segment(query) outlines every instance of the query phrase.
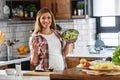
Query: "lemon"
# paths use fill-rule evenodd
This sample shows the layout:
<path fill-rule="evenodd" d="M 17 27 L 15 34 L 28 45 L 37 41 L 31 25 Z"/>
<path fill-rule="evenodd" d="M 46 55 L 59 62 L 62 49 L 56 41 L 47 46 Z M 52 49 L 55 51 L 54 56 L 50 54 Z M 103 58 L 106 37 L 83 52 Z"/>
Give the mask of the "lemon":
<path fill-rule="evenodd" d="M 87 60 L 83 58 L 81 59 L 80 60 L 80 64 L 85 64 L 83 63 L 87 62 Z"/>

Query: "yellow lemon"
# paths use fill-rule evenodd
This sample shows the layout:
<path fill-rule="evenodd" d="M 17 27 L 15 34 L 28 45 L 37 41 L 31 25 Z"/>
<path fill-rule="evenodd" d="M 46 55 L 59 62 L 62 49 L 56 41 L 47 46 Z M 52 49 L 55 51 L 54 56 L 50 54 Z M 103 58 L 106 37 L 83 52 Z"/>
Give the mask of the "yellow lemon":
<path fill-rule="evenodd" d="M 87 60 L 83 58 L 81 59 L 80 60 L 80 64 L 85 64 L 83 63 L 87 62 Z"/>

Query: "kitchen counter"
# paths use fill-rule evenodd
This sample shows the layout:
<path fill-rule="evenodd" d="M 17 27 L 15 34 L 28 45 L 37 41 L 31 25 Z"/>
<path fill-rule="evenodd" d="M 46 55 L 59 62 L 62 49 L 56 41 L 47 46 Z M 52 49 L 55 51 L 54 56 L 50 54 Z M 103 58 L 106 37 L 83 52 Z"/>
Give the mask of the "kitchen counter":
<path fill-rule="evenodd" d="M 22 62 L 30 60 L 30 57 L 24 57 L 26 58 L 21 58 L 12 60 L 6 61 L 0 61 L 0 66 L 2 66 L 12 64 L 20 62 Z"/>
<path fill-rule="evenodd" d="M 120 80 L 120 76 L 118 75 L 93 75 L 87 74 L 84 70 L 83 72 L 81 68 L 74 67 L 74 68 L 67 69 L 62 72 L 50 74 L 50 80 L 72 80 L 70 79 L 75 80 Z"/>
<path fill-rule="evenodd" d="M 102 53 L 90 53 L 86 50 L 81 51 L 77 50 L 79 51 L 75 50 L 71 53 L 68 54 L 67 57 L 90 57 L 101 58 L 112 57 L 114 50 L 115 49 L 106 49 L 102 51 L 100 52 Z"/>
<path fill-rule="evenodd" d="M 112 57 L 112 55 L 114 51 L 114 49 L 107 49 L 103 51 L 100 52 L 102 53 L 95 53 L 91 54 L 87 51 L 82 50 L 84 51 L 78 51 L 80 52 L 75 51 L 72 53 L 70 53 L 66 56 L 69 57 L 87 57 L 100 58 Z M 4 61 L 0 61 L 0 66 L 11 64 L 19 62 L 22 62 L 30 60 L 30 56 L 29 55 L 25 55 L 24 57 L 26 58 L 15 59 L 15 60 Z M 23 57 L 23 56 L 22 56 L 22 57 Z"/>
<path fill-rule="evenodd" d="M 50 80 L 49 76 L 25 76 L 17 77 L 14 75 L 7 75 L 5 71 L 6 70 L 0 70 L 0 80 Z M 27 72 L 29 71 L 22 71 L 22 73 Z"/>

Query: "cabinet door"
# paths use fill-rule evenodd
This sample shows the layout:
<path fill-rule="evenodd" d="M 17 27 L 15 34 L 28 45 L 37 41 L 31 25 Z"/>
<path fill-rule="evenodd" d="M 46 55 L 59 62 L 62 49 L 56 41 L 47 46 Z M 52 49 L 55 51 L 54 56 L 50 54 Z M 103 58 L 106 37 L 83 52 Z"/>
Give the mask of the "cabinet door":
<path fill-rule="evenodd" d="M 76 57 L 66 57 L 66 60 L 67 68 L 72 68 L 77 66 L 80 62 L 80 58 Z"/>
<path fill-rule="evenodd" d="M 69 19 L 70 17 L 70 0 L 40 0 L 41 8 L 46 7 L 50 8 L 52 11 L 56 19 Z"/>
<path fill-rule="evenodd" d="M 70 13 L 71 15 L 70 10 L 70 0 L 54 0 L 56 1 L 55 4 L 55 17 L 58 19 L 70 19 Z"/>
<path fill-rule="evenodd" d="M 3 70 L 9 67 L 6 65 L 2 66 L 0 66 L 0 70 Z"/>
<path fill-rule="evenodd" d="M 40 0 L 40 7 L 42 8 L 47 7 L 51 9 L 52 11 L 53 1 L 54 0 Z"/>

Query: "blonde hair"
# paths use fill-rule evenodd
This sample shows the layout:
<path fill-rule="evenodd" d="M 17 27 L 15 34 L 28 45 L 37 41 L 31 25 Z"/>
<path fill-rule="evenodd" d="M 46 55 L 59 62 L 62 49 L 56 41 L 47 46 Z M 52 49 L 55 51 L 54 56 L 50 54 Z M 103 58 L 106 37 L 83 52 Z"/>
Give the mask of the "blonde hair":
<path fill-rule="evenodd" d="M 41 31 L 42 26 L 40 22 L 40 18 L 42 14 L 46 13 L 50 13 L 50 14 L 52 18 L 52 22 L 50 28 L 51 29 L 56 29 L 56 25 L 54 16 L 51 10 L 50 9 L 45 7 L 45 8 L 40 9 L 37 13 L 36 22 L 35 21 L 34 32 L 32 33 L 36 33 L 40 31 Z"/>

